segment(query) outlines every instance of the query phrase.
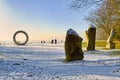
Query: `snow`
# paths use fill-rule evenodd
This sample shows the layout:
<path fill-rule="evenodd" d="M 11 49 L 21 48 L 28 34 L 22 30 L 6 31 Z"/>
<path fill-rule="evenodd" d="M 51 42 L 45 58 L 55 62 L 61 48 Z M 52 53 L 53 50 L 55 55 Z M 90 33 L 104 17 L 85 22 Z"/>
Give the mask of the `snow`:
<path fill-rule="evenodd" d="M 47 45 L 33 45 L 21 46 L 9 45 L 0 46 L 0 80 L 120 80 L 120 57 L 118 56 L 110 56 L 109 53 L 116 50 L 107 50 L 109 51 L 104 50 L 100 50 L 84 52 L 85 56 L 84 60 L 80 60 L 69 62 L 65 62 L 65 56 L 64 49 L 63 45 L 50 45 L 45 44 Z"/>
<path fill-rule="evenodd" d="M 92 28 L 97 28 L 92 24 L 89 26 Z"/>
<path fill-rule="evenodd" d="M 67 32 L 67 34 L 73 34 L 77 36 L 79 36 L 77 32 L 70 28 Z"/>

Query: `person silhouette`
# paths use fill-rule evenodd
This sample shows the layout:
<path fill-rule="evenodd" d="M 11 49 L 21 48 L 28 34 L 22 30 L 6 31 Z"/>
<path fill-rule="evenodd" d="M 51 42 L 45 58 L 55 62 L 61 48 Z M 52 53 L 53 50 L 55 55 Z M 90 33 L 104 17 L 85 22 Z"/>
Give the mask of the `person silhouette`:
<path fill-rule="evenodd" d="M 55 44 L 57 44 L 57 39 L 55 39 Z"/>
<path fill-rule="evenodd" d="M 51 44 L 55 43 L 54 42 L 54 40 L 51 40 Z"/>

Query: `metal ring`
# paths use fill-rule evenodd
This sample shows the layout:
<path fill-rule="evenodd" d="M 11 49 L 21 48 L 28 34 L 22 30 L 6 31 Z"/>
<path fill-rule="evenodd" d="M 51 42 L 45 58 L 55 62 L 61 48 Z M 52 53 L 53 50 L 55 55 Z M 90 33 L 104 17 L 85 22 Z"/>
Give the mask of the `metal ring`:
<path fill-rule="evenodd" d="M 28 34 L 24 31 L 20 30 L 20 31 L 15 32 L 13 36 L 13 41 L 16 43 L 14 44 L 20 45 L 24 45 L 28 42 L 29 38 Z M 23 33 L 26 37 L 26 38 L 25 42 L 21 43 L 16 40 L 17 33 L 18 35 L 19 33 Z"/>

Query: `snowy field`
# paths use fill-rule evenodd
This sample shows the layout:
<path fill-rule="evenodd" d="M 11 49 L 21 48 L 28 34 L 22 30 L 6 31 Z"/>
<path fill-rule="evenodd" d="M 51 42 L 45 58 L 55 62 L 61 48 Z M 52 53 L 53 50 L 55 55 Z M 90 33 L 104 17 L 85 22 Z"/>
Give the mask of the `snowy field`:
<path fill-rule="evenodd" d="M 14 45 L 10 46 L 2 46 L 1 44 L 0 49 L 0 80 L 120 80 L 120 57 L 118 56 L 113 56 L 109 55 L 113 50 L 106 51 L 101 50 L 97 51 L 84 52 L 84 60 L 80 60 L 69 62 L 65 62 L 65 56 L 64 49 L 63 45 L 43 45 L 35 46 L 37 45 L 22 46 L 18 46 Z"/>

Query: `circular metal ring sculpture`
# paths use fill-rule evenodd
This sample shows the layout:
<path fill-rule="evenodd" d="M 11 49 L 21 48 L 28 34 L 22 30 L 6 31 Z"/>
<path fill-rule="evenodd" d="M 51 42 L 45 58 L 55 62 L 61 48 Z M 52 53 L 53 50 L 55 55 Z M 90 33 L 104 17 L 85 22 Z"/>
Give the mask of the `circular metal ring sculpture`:
<path fill-rule="evenodd" d="M 15 32 L 13 38 L 13 42 L 14 40 L 15 44 L 20 45 L 24 45 L 28 42 L 29 38 L 28 34 L 24 31 L 20 30 L 20 31 Z M 18 42 L 16 39 L 17 34 L 20 34 L 18 33 L 22 33 L 26 36 L 26 40 L 22 43 Z"/>

